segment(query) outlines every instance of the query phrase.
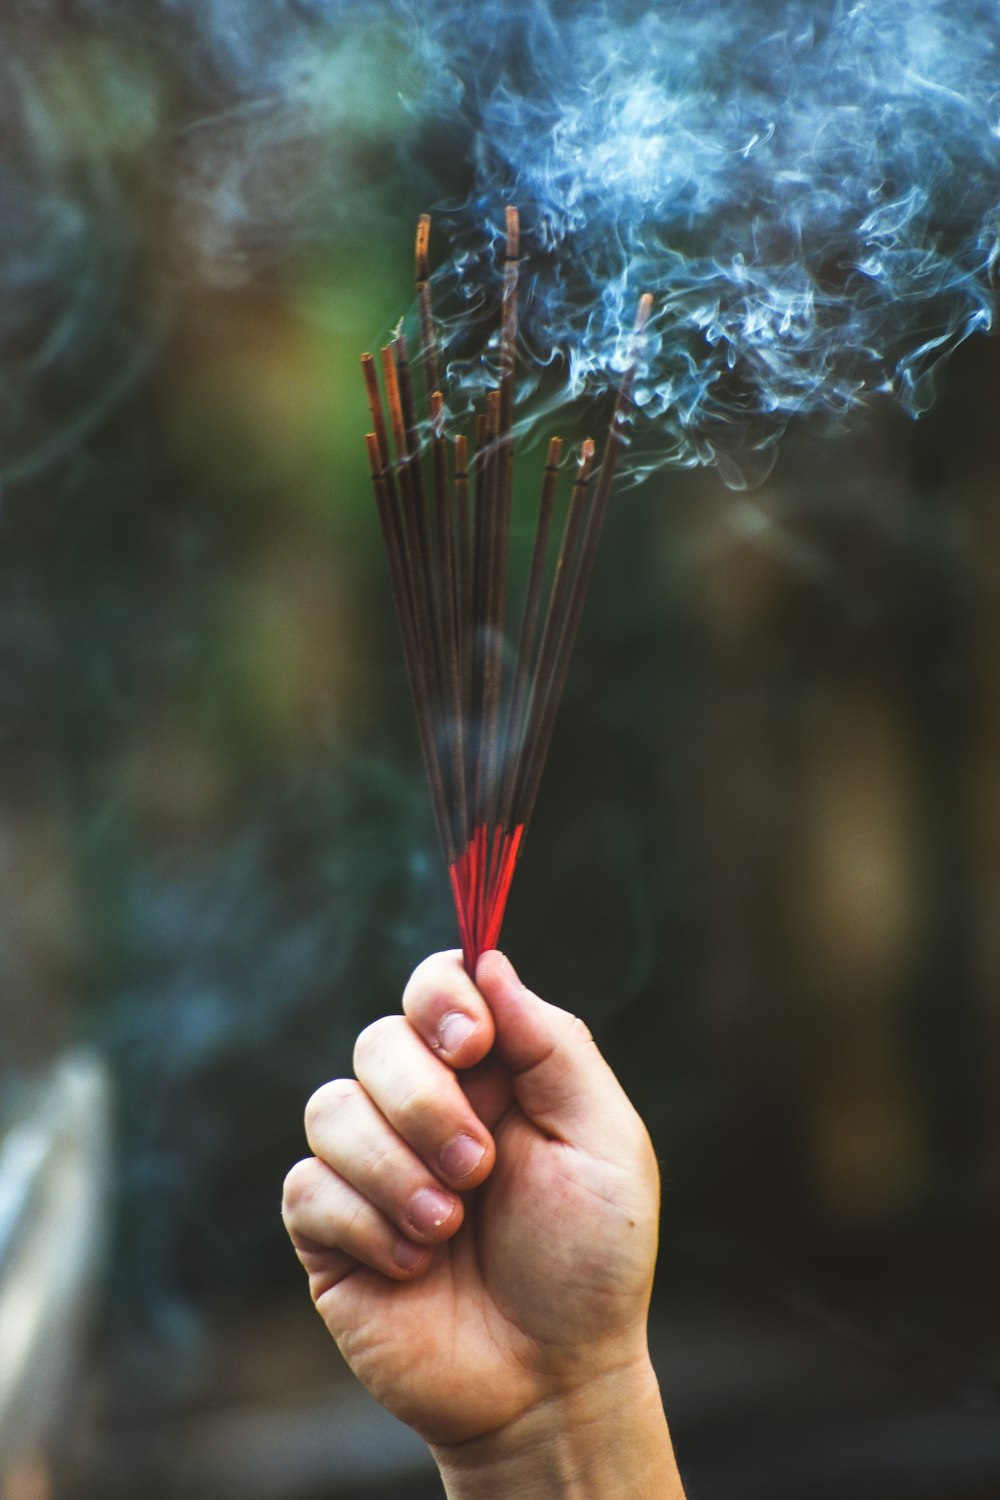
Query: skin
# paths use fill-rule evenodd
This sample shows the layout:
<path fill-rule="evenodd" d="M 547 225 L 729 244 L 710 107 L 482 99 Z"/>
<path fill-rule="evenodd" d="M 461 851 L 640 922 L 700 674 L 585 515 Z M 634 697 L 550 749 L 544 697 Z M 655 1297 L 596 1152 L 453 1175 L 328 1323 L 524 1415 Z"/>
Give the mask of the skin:
<path fill-rule="evenodd" d="M 647 1131 L 581 1021 L 528 992 L 501 953 L 483 954 L 473 984 L 455 951 L 425 960 L 406 986 L 402 1015 L 385 1017 L 362 1031 L 355 1050 L 355 1079 L 327 1083 L 306 1106 L 306 1132 L 313 1156 L 297 1164 L 286 1178 L 283 1215 L 318 1311 L 356 1375 L 385 1406 L 429 1442 L 451 1500 L 554 1497 L 682 1500 L 682 1491 L 645 1338 L 657 1243 L 659 1174 Z"/>

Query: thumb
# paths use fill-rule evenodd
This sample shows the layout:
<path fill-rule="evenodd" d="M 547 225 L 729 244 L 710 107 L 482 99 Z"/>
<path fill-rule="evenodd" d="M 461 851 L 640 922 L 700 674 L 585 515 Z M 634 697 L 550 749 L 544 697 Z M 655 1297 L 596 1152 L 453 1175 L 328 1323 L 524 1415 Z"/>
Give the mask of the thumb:
<path fill-rule="evenodd" d="M 482 954 L 476 969 L 476 984 L 492 1013 L 496 1031 L 495 1050 L 511 1073 L 514 1094 L 524 1115 L 541 1130 L 559 1140 L 601 1157 L 619 1156 L 623 1133 L 642 1125 L 616 1077 L 600 1053 L 584 1021 L 542 1000 L 524 986 L 507 958 L 496 950 Z"/>

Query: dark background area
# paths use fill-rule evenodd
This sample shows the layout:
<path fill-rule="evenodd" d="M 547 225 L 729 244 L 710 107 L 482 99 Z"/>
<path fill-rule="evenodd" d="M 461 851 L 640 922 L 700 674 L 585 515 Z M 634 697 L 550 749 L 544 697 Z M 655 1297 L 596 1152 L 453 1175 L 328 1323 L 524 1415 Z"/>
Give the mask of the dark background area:
<path fill-rule="evenodd" d="M 302 1107 L 316 1085 L 348 1069 L 356 1030 L 397 1003 L 410 968 L 456 936 L 428 807 L 364 456 L 365 406 L 357 362 L 410 303 L 409 253 L 424 186 L 398 168 L 393 101 L 342 125 L 321 184 L 350 183 L 352 215 L 317 216 L 312 236 L 244 220 L 247 274 L 226 275 L 239 235 L 206 273 L 191 231 L 209 199 L 186 151 L 207 117 L 183 36 L 18 5 L 3 24 L 7 158 L 0 186 L 0 485 L 0 1124 L 67 1048 L 85 1046 L 107 1070 L 114 1102 L 110 1226 L 68 1404 L 30 1453 L 9 1453 L 11 1496 L 417 1499 L 438 1494 L 423 1454 L 361 1398 L 314 1315 L 277 1212 L 284 1171 L 303 1152 Z M 983 1500 L 1000 1492 L 1000 1346 L 998 1342 L 1000 969 L 1000 352 L 987 337 L 966 345 L 941 374 L 936 407 L 916 425 L 886 405 L 833 432 L 793 427 L 765 484 L 736 494 L 711 471 L 657 474 L 616 498 L 531 836 L 514 887 L 503 944 L 533 989 L 583 1014 L 650 1125 L 664 1168 L 664 1235 L 653 1330 L 668 1412 L 692 1500 L 775 1497 Z M 259 201 L 272 201 L 311 157 L 293 134 L 278 157 L 250 154 Z M 243 106 L 233 100 L 210 118 L 237 130 Z"/>

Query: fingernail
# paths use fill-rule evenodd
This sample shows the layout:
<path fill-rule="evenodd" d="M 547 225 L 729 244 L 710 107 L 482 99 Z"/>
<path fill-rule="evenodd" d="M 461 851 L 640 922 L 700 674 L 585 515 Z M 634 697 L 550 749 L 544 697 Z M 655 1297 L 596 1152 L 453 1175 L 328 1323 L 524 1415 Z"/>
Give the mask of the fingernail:
<path fill-rule="evenodd" d="M 437 1037 L 437 1045 L 440 1050 L 450 1053 L 456 1053 L 476 1028 L 476 1022 L 463 1013 L 453 1012 L 445 1016 L 439 1027 Z"/>
<path fill-rule="evenodd" d="M 450 1179 L 458 1181 L 472 1174 L 481 1162 L 485 1154 L 485 1147 L 479 1142 L 465 1134 L 460 1134 L 442 1150 L 440 1160 L 445 1173 Z"/>
<path fill-rule="evenodd" d="M 397 1266 L 404 1271 L 411 1271 L 424 1260 L 427 1254 L 426 1249 L 417 1246 L 404 1237 L 397 1242 L 394 1253 L 394 1259 Z"/>
<path fill-rule="evenodd" d="M 433 1188 L 422 1188 L 413 1195 L 410 1206 L 409 1219 L 415 1231 L 421 1234 L 429 1234 L 442 1226 L 454 1213 L 456 1205 L 454 1199 L 448 1195 Z"/>

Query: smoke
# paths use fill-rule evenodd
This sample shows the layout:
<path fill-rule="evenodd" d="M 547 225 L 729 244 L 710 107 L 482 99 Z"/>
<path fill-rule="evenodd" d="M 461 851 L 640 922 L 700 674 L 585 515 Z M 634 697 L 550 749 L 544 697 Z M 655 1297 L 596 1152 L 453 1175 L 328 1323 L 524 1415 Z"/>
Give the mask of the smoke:
<path fill-rule="evenodd" d="M 792 415 L 821 412 L 834 416 L 887 395 L 915 416 L 932 402 L 935 366 L 971 333 L 991 328 L 994 312 L 992 276 L 1000 228 L 1000 17 L 993 2 L 954 7 L 938 0 L 861 0 L 821 5 L 799 0 L 779 6 L 741 1 L 717 5 L 535 4 L 476 9 L 437 6 L 432 30 L 418 20 L 427 74 L 461 80 L 460 106 L 471 133 L 475 187 L 450 220 L 459 248 L 447 282 L 473 306 L 496 259 L 505 203 L 517 202 L 528 230 L 526 333 L 536 359 L 556 364 L 567 399 L 613 387 L 630 358 L 629 331 L 641 293 L 654 293 L 656 312 L 641 358 L 636 433 L 654 463 L 719 464 L 733 483 L 754 451 L 758 469 Z"/>
<path fill-rule="evenodd" d="M 719 463 L 729 482 L 767 467 L 776 440 L 795 414 L 838 415 L 887 397 L 915 416 L 933 400 L 935 367 L 970 334 L 992 327 L 1000 210 L 1000 22 L 994 0 L 834 0 L 722 0 L 718 5 L 549 0 L 421 5 L 402 0 L 160 0 L 139 15 L 122 0 L 77 0 L 75 37 L 91 35 L 90 76 L 103 68 L 102 97 L 128 101 L 118 154 L 147 143 L 180 276 L 232 284 L 393 220 L 401 195 L 419 183 L 448 232 L 438 293 L 447 310 L 455 381 L 478 379 L 468 341 L 499 291 L 498 245 L 506 204 L 518 203 L 524 226 L 524 343 L 550 403 L 596 398 L 615 386 L 631 353 L 629 331 L 643 291 L 657 299 L 637 381 L 634 465 Z M 42 360 L 88 354 L 65 330 L 87 324 L 92 339 L 123 341 L 112 363 L 123 382 L 141 355 L 115 302 L 139 226 L 135 198 L 115 170 L 96 171 L 95 119 L 68 116 L 65 80 L 53 90 L 57 7 L 21 2 L 4 65 L 9 169 L 0 173 L 0 212 L 13 233 L 4 242 L 5 339 L 24 340 L 24 321 L 55 284 L 84 305 L 60 310 L 62 341 L 46 342 Z M 82 380 L 89 404 L 71 417 L 91 425 L 116 395 Z M 38 42 L 17 52 L 18 15 Z"/>
<path fill-rule="evenodd" d="M 221 234 L 262 219 L 244 188 L 256 162 L 280 162 L 292 142 L 327 137 L 350 120 L 390 121 L 399 152 L 437 181 L 451 249 L 437 286 L 447 308 L 456 386 L 490 377 L 469 351 L 499 286 L 504 208 L 517 202 L 525 226 L 524 335 L 534 371 L 546 370 L 546 403 L 598 397 L 615 386 L 634 355 L 629 332 L 643 291 L 657 299 L 636 388 L 635 465 L 718 463 L 730 483 L 767 468 L 777 439 L 795 414 L 838 415 L 887 396 L 915 416 L 933 401 L 935 368 L 965 337 L 992 327 L 1000 210 L 1000 22 L 992 0 L 955 8 L 944 0 L 800 0 L 658 5 L 531 0 L 482 6 L 451 0 L 429 7 L 391 0 L 380 6 L 214 3 L 196 8 L 174 0 L 166 9 L 198 18 L 201 63 L 240 103 L 233 116 L 210 122 L 208 150 L 195 149 L 191 181 L 215 184 L 210 220 Z M 325 218 L 294 171 L 267 194 L 272 225 Z"/>

